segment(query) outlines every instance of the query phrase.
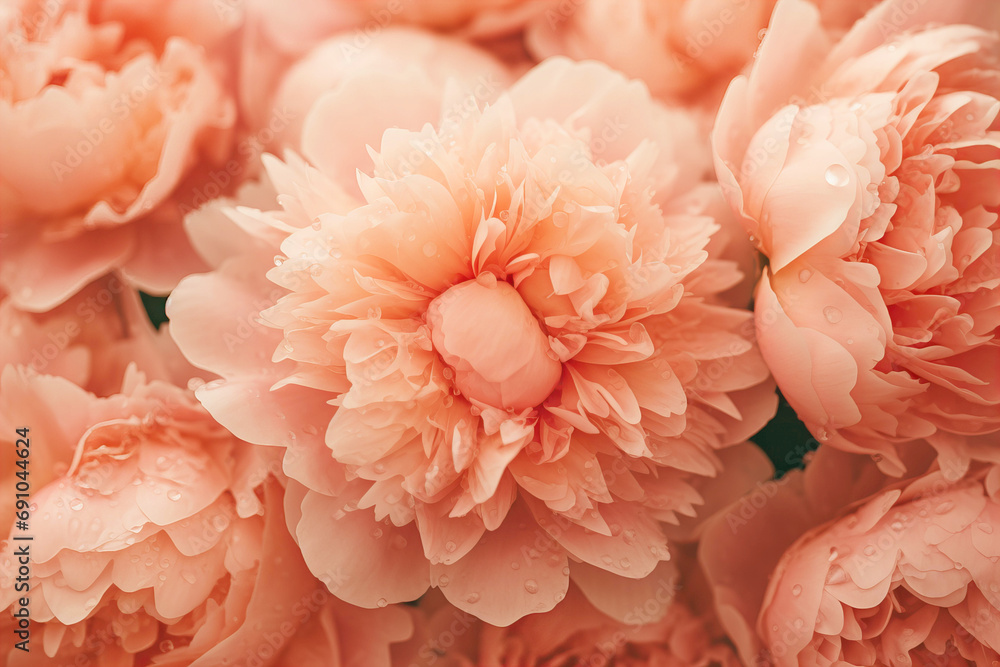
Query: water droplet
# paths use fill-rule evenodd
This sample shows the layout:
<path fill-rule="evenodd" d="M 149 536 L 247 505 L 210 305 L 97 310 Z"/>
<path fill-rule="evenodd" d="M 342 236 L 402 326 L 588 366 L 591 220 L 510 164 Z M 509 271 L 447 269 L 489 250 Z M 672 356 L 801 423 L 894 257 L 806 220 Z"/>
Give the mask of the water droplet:
<path fill-rule="evenodd" d="M 452 541 L 448 541 L 445 545 L 445 550 L 449 553 L 453 553 L 456 551 L 457 547 L 456 543 Z"/>
<path fill-rule="evenodd" d="M 78 511 L 80 510 L 85 506 L 82 500 L 78 498 L 74 498 L 69 502 L 69 506 L 71 510 Z"/>
<path fill-rule="evenodd" d="M 539 585 L 535 580 L 529 579 L 524 582 L 524 589 L 530 594 L 536 594 L 539 590 Z"/>
<path fill-rule="evenodd" d="M 180 492 L 176 490 L 172 489 L 173 490 L 168 491 L 167 495 L 168 499 L 172 501 L 176 501 L 180 500 L 181 496 Z"/>
<path fill-rule="evenodd" d="M 189 584 L 193 585 L 197 582 L 197 578 L 194 574 L 189 571 L 184 571 L 182 574 L 182 578 Z"/>
<path fill-rule="evenodd" d="M 802 269 L 799 273 L 799 280 L 803 283 L 808 281 L 812 275 L 812 271 L 808 269 Z"/>
<path fill-rule="evenodd" d="M 826 182 L 831 185 L 837 187 L 842 187 L 848 184 L 850 180 L 850 177 L 847 168 L 839 164 L 834 164 L 827 168 L 824 175 Z"/>
<path fill-rule="evenodd" d="M 826 306 L 823 311 L 824 316 L 828 322 L 835 324 L 841 322 L 843 315 L 841 310 L 835 307 L 831 306 Z"/>
<path fill-rule="evenodd" d="M 499 213 L 499 219 L 504 223 L 508 222 L 510 215 L 508 211 L 504 210 Z"/>
<path fill-rule="evenodd" d="M 286 258 L 280 255 L 276 255 L 274 258 L 274 265 L 277 266 L 281 266 L 286 260 Z"/>
<path fill-rule="evenodd" d="M 552 218 L 553 225 L 558 228 L 562 228 L 566 227 L 569 221 L 569 216 L 565 213 L 560 211 L 560 212 L 553 213 Z"/>
<path fill-rule="evenodd" d="M 377 526 L 372 529 L 371 533 L 370 533 L 373 538 L 378 539 L 382 537 L 383 533 L 382 529 Z"/>
<path fill-rule="evenodd" d="M 945 501 L 937 506 L 934 511 L 938 514 L 944 514 L 952 510 L 955 506 L 954 502 L 950 501 Z"/>
<path fill-rule="evenodd" d="M 867 556 L 874 556 L 877 550 L 874 545 L 869 545 L 864 548 L 863 553 Z"/>
<path fill-rule="evenodd" d="M 993 526 L 991 524 L 983 522 L 983 523 L 978 524 L 978 529 L 982 532 L 988 534 L 992 534 L 993 530 Z"/>
<path fill-rule="evenodd" d="M 383 608 L 387 606 L 387 600 L 384 598 L 379 598 L 376 603 L 379 608 Z"/>
<path fill-rule="evenodd" d="M 175 647 L 174 643 L 169 639 L 161 642 L 159 646 L 160 652 L 165 653 L 172 651 Z"/>
<path fill-rule="evenodd" d="M 473 604 L 480 600 L 480 594 L 474 592 L 467 596 L 466 601 Z"/>
<path fill-rule="evenodd" d="M 801 595 L 802 591 L 802 586 L 797 584 L 792 587 L 791 591 L 792 595 L 797 597 Z"/>
<path fill-rule="evenodd" d="M 427 257 L 433 257 L 437 252 L 437 245 L 433 242 L 427 242 L 423 247 L 423 254 Z"/>
<path fill-rule="evenodd" d="M 623 569 L 629 569 L 631 565 L 629 560 L 627 559 L 629 558 L 622 558 L 619 562 L 619 566 Z"/>
<path fill-rule="evenodd" d="M 446 575 L 441 575 L 438 580 L 438 587 L 443 588 L 447 586 L 450 582 L 450 578 Z"/>

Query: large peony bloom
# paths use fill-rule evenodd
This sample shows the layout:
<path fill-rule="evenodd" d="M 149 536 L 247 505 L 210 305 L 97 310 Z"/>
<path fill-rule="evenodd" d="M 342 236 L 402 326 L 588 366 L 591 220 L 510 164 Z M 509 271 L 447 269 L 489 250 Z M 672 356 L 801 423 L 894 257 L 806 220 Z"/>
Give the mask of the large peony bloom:
<path fill-rule="evenodd" d="M 388 643 L 407 639 L 411 631 L 409 617 L 396 608 L 359 613 L 331 597 L 307 570 L 282 518 L 282 488 L 270 476 L 278 467 L 267 451 L 239 442 L 210 418 L 189 392 L 161 382 L 149 382 L 137 372 L 126 373 L 120 395 L 97 399 L 62 377 L 42 376 L 8 366 L 0 382 L 0 418 L 4 451 L 13 449 L 14 428 L 29 426 L 31 442 L 30 587 L 31 653 L 4 646 L 4 663 L 10 667 L 71 664 L 114 665 L 326 664 L 340 656 L 344 664 L 388 664 Z M 11 542 L 6 542 L 0 566 L 0 608 L 18 608 L 14 582 L 18 567 Z M 305 662 L 311 651 L 325 650 L 325 663 Z M 317 625 L 326 625 L 326 642 L 317 642 Z M 300 645 L 299 632 L 309 633 L 310 650 Z"/>
<path fill-rule="evenodd" d="M 235 108 L 203 47 L 179 37 L 162 40 L 142 32 L 143 23 L 92 20 L 92 15 L 115 14 L 114 10 L 82 0 L 66 3 L 5 0 L 0 5 L 0 135 L 4 140 L 0 159 L 0 231 L 3 259 L 0 286 L 20 308 L 37 312 L 48 310 L 94 279 L 119 266 L 130 282 L 150 292 L 168 292 L 180 277 L 201 267 L 186 240 L 177 207 L 199 175 L 228 156 Z"/>
<path fill-rule="evenodd" d="M 685 0 L 681 2 L 662 0 L 574 0 L 550 9 L 530 23 L 525 40 L 531 53 L 540 58 L 559 54 L 579 59 L 592 58 L 604 61 L 632 77 L 641 78 L 656 96 L 707 97 L 719 100 L 718 90 L 749 61 L 759 42 L 758 32 L 766 26 L 774 0 Z"/>
<path fill-rule="evenodd" d="M 520 667 L 543 667 L 598 666 L 635 667 L 653 665 L 667 667 L 738 667 L 739 660 L 711 615 L 697 613 L 685 601 L 650 598 L 635 611 L 635 618 L 627 624 L 612 619 L 595 609 L 574 586 L 567 595 L 566 602 L 550 613 L 529 616 L 506 628 L 499 628 L 480 621 L 473 616 L 435 598 L 421 601 L 414 638 L 394 656 L 393 667 L 474 667 L 482 665 L 508 665 Z M 651 623 L 644 622 L 644 610 L 663 607 L 662 619 Z"/>
<path fill-rule="evenodd" d="M 578 59 L 591 58 L 603 61 L 631 76 L 644 80 L 655 95 L 683 98 L 705 104 L 714 112 L 729 80 L 750 63 L 766 27 L 776 0 L 565 0 L 532 20 L 526 34 L 526 44 L 532 54 L 539 58 L 563 54 Z M 850 25 L 878 0 L 810 0 L 821 8 L 825 24 L 837 31 Z"/>
<path fill-rule="evenodd" d="M 706 530 L 700 556 L 715 588 L 718 612 L 747 665 L 843 665 L 901 667 L 940 665 L 995 666 L 1000 656 L 1000 547 L 993 529 L 1000 524 L 1000 466 L 980 464 L 961 481 L 953 482 L 939 468 L 892 486 L 867 458 L 824 449 L 804 472 L 775 483 L 766 502 L 735 506 Z"/>
<path fill-rule="evenodd" d="M 756 297 L 757 327 L 763 353 L 785 396 L 819 441 L 851 451 L 875 454 L 887 471 L 902 473 L 898 444 L 927 437 L 950 461 L 944 466 L 960 475 L 971 457 L 965 437 L 995 433 L 1000 427 L 1000 345 L 997 338 L 1000 276 L 1000 119 L 1000 75 L 997 33 L 966 25 L 928 25 L 1000 7 L 994 3 L 927 3 L 914 12 L 907 1 L 883 3 L 834 44 L 819 26 L 817 10 L 801 0 L 782 0 L 749 78 L 737 78 L 726 95 L 715 131 L 716 166 L 727 195 L 770 263 Z"/>
<path fill-rule="evenodd" d="M 288 448 L 283 468 L 300 486 L 290 486 L 285 508 L 307 563 L 317 576 L 338 574 L 333 593 L 365 608 L 416 598 L 433 584 L 457 606 L 495 625 L 506 625 L 528 613 L 550 610 L 565 595 L 571 575 L 593 600 L 611 596 L 651 574 L 670 555 L 659 521 L 674 522 L 701 502 L 689 480 L 719 473 L 716 451 L 744 441 L 775 412 L 774 388 L 754 344 L 748 313 L 714 301 L 741 278 L 733 263 L 714 259 L 704 250 L 717 226 L 704 212 L 718 188 L 704 179 L 689 118 L 655 104 L 643 87 L 595 63 L 579 65 L 557 58 L 534 69 L 485 111 L 470 97 L 445 104 L 438 128 L 385 131 L 372 174 L 347 183 L 340 141 L 366 127 L 366 114 L 320 102 L 307 120 L 303 146 L 318 170 L 296 158 L 267 164 L 282 209 L 266 211 L 245 207 L 203 210 L 190 219 L 194 240 L 208 258 L 227 258 L 216 272 L 183 280 L 167 305 L 175 338 L 191 362 L 223 377 L 198 390 L 198 397 L 214 416 L 244 440 Z"/>
<path fill-rule="evenodd" d="M 229 15 L 240 16 L 244 24 L 241 34 L 240 104 L 252 127 L 261 127 L 269 121 L 267 114 L 275 90 L 287 70 L 321 44 L 334 39 L 335 49 L 327 47 L 326 54 L 332 57 L 330 72 L 313 65 L 313 73 L 318 75 L 317 82 L 331 81 L 341 72 L 344 61 L 362 66 L 372 60 L 372 53 L 400 58 L 389 71 L 396 75 L 404 75 L 409 69 L 411 78 L 434 78 L 443 58 L 456 72 L 471 72 L 488 57 L 471 44 L 455 47 L 459 39 L 467 39 L 515 63 L 530 62 L 521 44 L 520 33 L 526 22 L 553 4 L 554 0 L 420 0 L 300 0 L 292 4 L 279 0 L 219 0 Z M 418 47 L 410 54 L 385 50 L 387 35 L 419 33 L 420 38 L 411 38 L 411 46 Z M 429 55 L 427 45 L 436 42 L 441 53 Z M 411 88 L 414 82 L 403 79 L 398 92 Z M 488 64 L 481 74 L 488 74 L 495 66 Z M 427 70 L 419 71 L 425 60 L 429 66 Z M 390 47 L 397 40 L 389 36 Z"/>
<path fill-rule="evenodd" d="M 439 120 L 447 86 L 459 86 L 461 96 L 474 96 L 480 106 L 493 102 L 512 81 L 507 69 L 487 52 L 457 40 L 407 28 L 389 28 L 375 34 L 359 49 L 354 35 L 346 33 L 324 41 L 291 67 L 283 77 L 274 96 L 271 118 L 288 117 L 275 138 L 274 145 L 277 150 L 291 148 L 297 152 L 303 151 L 302 138 L 309 112 L 321 97 L 332 98 L 323 101 L 351 115 L 346 120 L 356 132 L 363 128 L 354 118 L 358 108 L 365 108 L 365 131 L 353 136 L 342 152 L 342 162 L 345 166 L 344 180 L 353 180 L 355 167 L 367 160 L 367 145 L 378 146 L 385 128 L 390 127 L 418 130 L 429 120 Z M 327 116 L 327 123 L 336 120 Z"/>

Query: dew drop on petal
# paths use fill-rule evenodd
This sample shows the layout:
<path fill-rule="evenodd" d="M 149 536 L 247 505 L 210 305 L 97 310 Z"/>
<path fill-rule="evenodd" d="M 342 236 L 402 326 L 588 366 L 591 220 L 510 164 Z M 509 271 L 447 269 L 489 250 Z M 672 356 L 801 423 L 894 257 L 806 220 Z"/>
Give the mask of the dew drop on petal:
<path fill-rule="evenodd" d="M 177 501 L 182 497 L 179 491 L 172 489 L 167 494 L 167 498 L 172 501 Z"/>
<path fill-rule="evenodd" d="M 78 498 L 74 498 L 69 502 L 69 506 L 71 510 L 78 511 L 83 509 L 84 505 L 83 501 Z"/>
<path fill-rule="evenodd" d="M 804 283 L 808 281 L 812 277 L 812 272 L 808 269 L 802 269 L 799 273 L 799 280 Z"/>
<path fill-rule="evenodd" d="M 823 311 L 824 316 L 828 322 L 836 324 L 842 320 L 843 315 L 841 310 L 835 307 L 831 306 L 826 306 Z"/>
<path fill-rule="evenodd" d="M 791 591 L 792 595 L 797 597 L 801 595 L 802 591 L 802 586 L 797 584 L 792 587 Z"/>
<path fill-rule="evenodd" d="M 824 175 L 826 182 L 831 185 L 837 187 L 842 187 L 848 184 L 850 179 L 847 168 L 839 164 L 834 164 L 827 168 Z"/>
<path fill-rule="evenodd" d="M 423 254 L 427 257 L 433 257 L 437 252 L 437 245 L 433 242 L 427 242 L 423 247 Z"/>
<path fill-rule="evenodd" d="M 524 589 L 530 594 L 536 594 L 539 590 L 539 586 L 537 582 L 533 579 L 529 579 L 524 582 Z"/>
<path fill-rule="evenodd" d="M 473 592 L 467 596 L 466 601 L 473 604 L 479 601 L 481 596 L 477 593 Z"/>

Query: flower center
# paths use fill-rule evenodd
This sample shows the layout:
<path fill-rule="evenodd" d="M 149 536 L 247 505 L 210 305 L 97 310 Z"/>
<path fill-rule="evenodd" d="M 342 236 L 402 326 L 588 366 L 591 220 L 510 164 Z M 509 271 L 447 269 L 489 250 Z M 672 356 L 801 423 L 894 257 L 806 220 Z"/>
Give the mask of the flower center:
<path fill-rule="evenodd" d="M 453 286 L 435 299 L 428 308 L 427 319 L 435 349 L 455 373 L 455 385 L 468 399 L 505 409 L 521 410 L 541 404 L 555 388 L 561 376 L 561 364 L 552 352 L 546 335 L 516 290 L 507 282 L 498 282 L 492 274 L 484 274 L 475 279 Z"/>

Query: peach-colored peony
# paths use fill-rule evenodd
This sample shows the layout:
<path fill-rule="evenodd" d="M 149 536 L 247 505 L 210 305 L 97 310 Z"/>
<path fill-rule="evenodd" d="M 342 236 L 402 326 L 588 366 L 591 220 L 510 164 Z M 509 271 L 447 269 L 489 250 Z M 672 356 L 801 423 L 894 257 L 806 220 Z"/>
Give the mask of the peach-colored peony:
<path fill-rule="evenodd" d="M 394 657 L 393 667 L 464 667 L 491 666 L 542 667 L 598 666 L 634 667 L 653 665 L 665 667 L 738 667 L 739 660 L 712 617 L 694 612 L 684 601 L 665 601 L 652 597 L 634 612 L 634 618 L 627 623 L 613 620 L 593 607 L 576 587 L 571 587 L 564 603 L 549 613 L 529 616 L 506 628 L 489 625 L 433 596 L 421 601 L 415 635 Z M 659 621 L 644 623 L 644 609 L 664 608 Z"/>
<path fill-rule="evenodd" d="M 79 288 L 118 266 L 130 282 L 150 292 L 168 292 L 180 277 L 202 267 L 186 242 L 177 208 L 200 174 L 228 155 L 234 108 L 213 65 L 200 46 L 175 36 L 155 49 L 141 29 L 144 23 L 92 22 L 87 1 L 65 3 L 6 0 L 0 4 L 0 30 L 5 35 L 0 51 L 0 134 L 4 140 L 0 159 L 0 229 L 3 258 L 0 286 L 20 309 L 42 312 L 59 304 Z"/>
<path fill-rule="evenodd" d="M 528 613 L 550 610 L 565 595 L 571 576 L 597 606 L 630 589 L 638 596 L 669 552 L 660 521 L 675 522 L 702 502 L 691 481 L 720 472 L 716 451 L 742 442 L 775 412 L 773 385 L 754 345 L 749 312 L 719 304 L 716 295 L 741 281 L 734 262 L 716 260 L 704 250 L 717 226 L 705 212 L 718 188 L 706 180 L 690 118 L 652 102 L 645 87 L 597 64 L 554 59 L 534 69 L 484 111 L 471 96 L 448 100 L 438 124 L 415 131 L 389 128 L 359 177 L 344 164 L 340 138 L 369 131 L 367 115 L 323 97 L 307 119 L 302 146 L 316 169 L 296 157 L 266 162 L 280 210 L 210 207 L 189 219 L 193 240 L 208 259 L 223 260 L 216 272 L 183 280 L 168 305 L 173 335 L 191 362 L 223 377 L 198 390 L 198 397 L 214 416 L 245 441 L 287 447 L 284 470 L 292 478 L 285 509 L 306 560 L 315 575 L 341 574 L 331 592 L 365 608 L 414 599 L 434 585 L 456 606 L 496 625 L 507 625 Z M 259 202 L 265 185 L 244 195 Z"/>
<path fill-rule="evenodd" d="M 152 327 L 138 295 L 119 274 L 110 274 L 91 283 L 65 302 L 46 313 L 37 314 L 18 309 L 9 298 L 0 299 L 0 369 L 9 365 L 25 366 L 37 373 L 64 377 L 90 392 L 102 397 L 118 393 L 125 370 L 132 363 L 149 378 L 184 384 L 197 373 L 176 350 L 164 324 L 158 332 Z"/>
<path fill-rule="evenodd" d="M 538 58 L 560 54 L 579 59 L 591 58 L 601 60 L 629 75 L 644 80 L 655 95 L 679 97 L 707 104 L 714 111 L 728 82 L 749 63 L 765 30 L 776 0 L 565 0 L 534 19 L 529 26 L 526 39 L 529 50 Z M 825 22 L 834 28 L 847 27 L 878 0 L 814 0 L 822 9 Z"/>
<path fill-rule="evenodd" d="M 748 62 L 759 42 L 758 33 L 764 27 L 775 0 L 688 0 L 681 2 L 669 2 L 665 0 L 573 0 L 548 10 L 530 24 L 526 37 L 529 50 L 539 58 L 560 54 L 579 59 L 592 58 L 601 60 L 633 77 L 642 78 L 656 96 L 719 97 L 714 91 L 722 86 Z"/>
<path fill-rule="evenodd" d="M 504 59 L 519 63 L 528 61 L 519 34 L 526 22 L 552 4 L 554 0 L 418 0 L 302 0 L 292 3 L 275 0 L 247 0 L 241 42 L 240 100 L 243 112 L 252 127 L 264 126 L 275 90 L 287 69 L 325 41 L 333 39 L 325 52 L 338 64 L 326 73 L 316 62 L 310 67 L 321 86 L 334 82 L 343 73 L 343 64 L 352 63 L 362 67 L 373 60 L 391 56 L 395 61 L 391 73 L 398 76 L 410 71 L 418 78 L 435 77 L 444 67 L 451 67 L 460 79 L 460 72 L 475 73 L 475 66 L 487 59 L 486 50 L 493 50 Z M 416 50 L 409 54 L 392 48 L 399 41 L 387 35 L 415 33 L 421 37 L 409 39 Z M 476 42 L 457 47 L 457 40 L 462 38 Z M 481 74 L 489 74 L 497 65 L 488 64 Z M 404 79 L 400 92 L 413 86 Z M 447 34 L 452 38 L 441 38 L 429 31 Z M 426 59 L 429 69 L 419 72 Z"/>
<path fill-rule="evenodd" d="M 993 532 L 1000 523 L 1000 466 L 979 464 L 964 479 L 954 482 L 937 469 L 892 486 L 867 458 L 823 449 L 805 472 L 776 483 L 767 503 L 732 507 L 728 517 L 709 526 L 701 545 L 701 559 L 714 586 L 720 619 L 738 646 L 745 665 L 843 665 L 901 667 L 962 664 L 992 667 L 1000 657 L 1000 543 Z"/>
<path fill-rule="evenodd" d="M 272 119 L 281 115 L 288 118 L 275 138 L 274 146 L 278 150 L 286 148 L 302 151 L 302 134 L 309 113 L 319 98 L 351 115 L 337 124 L 349 124 L 356 134 L 342 139 L 349 140 L 342 151 L 345 170 L 343 181 L 353 180 L 356 166 L 368 160 L 367 145 L 378 146 L 385 128 L 390 127 L 418 130 L 427 122 L 439 120 L 447 85 L 458 87 L 462 97 L 473 96 L 481 106 L 494 101 L 512 82 L 505 67 L 486 52 L 454 39 L 406 28 L 389 28 L 371 37 L 362 50 L 356 45 L 356 37 L 348 33 L 324 41 L 288 70 L 277 89 L 271 112 Z M 359 108 L 365 108 L 364 131 L 355 117 Z M 327 117 L 326 122 L 336 122 L 335 118 Z"/>
<path fill-rule="evenodd" d="M 268 451 L 239 442 L 210 418 L 189 392 L 128 371 L 119 395 L 99 399 L 63 378 L 36 375 L 8 365 L 0 382 L 0 418 L 4 451 L 13 449 L 14 428 L 30 424 L 31 452 L 30 577 L 31 653 L 4 646 L 5 665 L 155 665 L 292 664 L 279 654 L 308 655 L 295 636 L 302 626 L 316 639 L 314 625 L 323 624 L 340 639 L 327 646 L 327 661 L 342 657 L 342 664 L 379 664 L 372 657 L 387 665 L 389 642 L 407 640 L 411 631 L 409 618 L 397 609 L 358 614 L 330 596 L 307 570 L 284 523 L 280 487 L 270 476 L 278 467 Z M 20 594 L 13 589 L 18 565 L 8 541 L 0 559 L 0 608 L 13 610 Z M 333 625 L 330 620 L 347 617 L 346 628 Z"/>
<path fill-rule="evenodd" d="M 1000 346 L 997 336 L 1000 287 L 1000 49 L 997 33 L 969 25 L 937 25 L 991 10 L 978 2 L 924 3 L 916 12 L 906 0 L 883 2 L 837 42 L 819 26 L 819 13 L 804 0 L 781 0 L 750 76 L 735 79 L 721 108 L 715 132 L 716 168 L 730 201 L 770 262 L 756 299 L 757 327 L 763 353 L 788 401 L 819 440 L 846 450 L 873 454 L 893 475 L 902 473 L 899 444 L 927 437 L 949 461 L 942 465 L 958 476 L 972 457 L 965 437 L 996 433 L 1000 427 Z M 1000 460 L 996 447 L 990 459 Z"/>

